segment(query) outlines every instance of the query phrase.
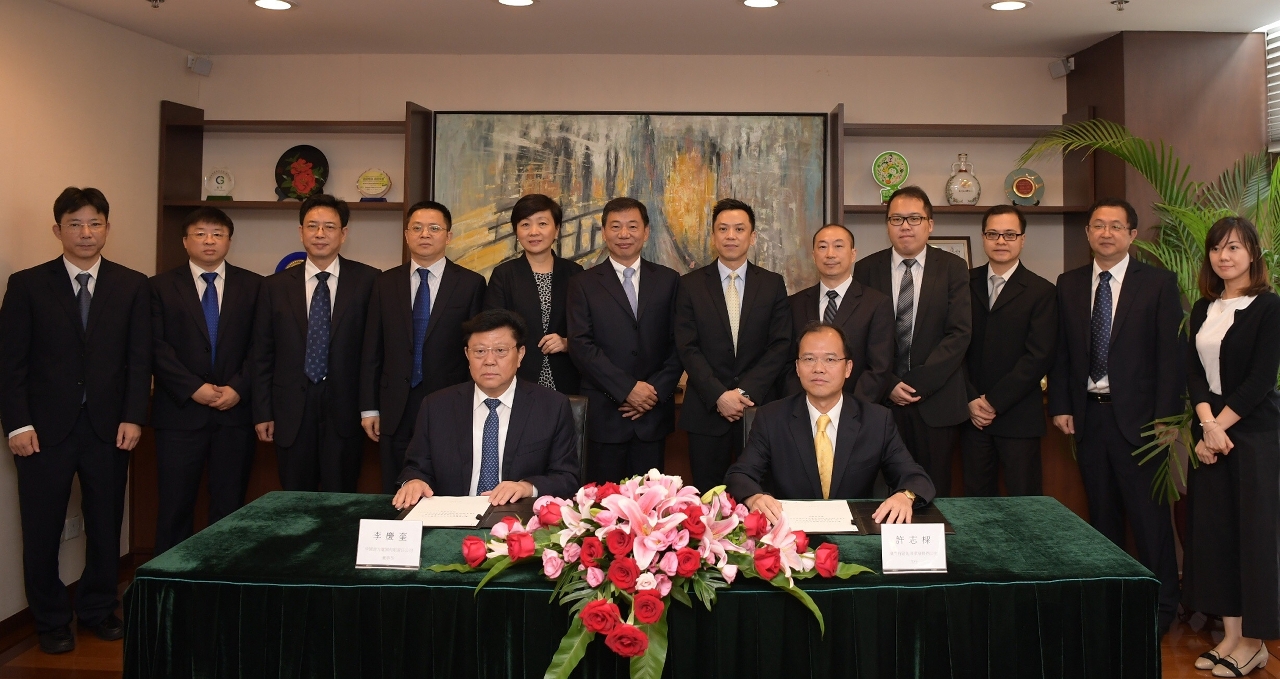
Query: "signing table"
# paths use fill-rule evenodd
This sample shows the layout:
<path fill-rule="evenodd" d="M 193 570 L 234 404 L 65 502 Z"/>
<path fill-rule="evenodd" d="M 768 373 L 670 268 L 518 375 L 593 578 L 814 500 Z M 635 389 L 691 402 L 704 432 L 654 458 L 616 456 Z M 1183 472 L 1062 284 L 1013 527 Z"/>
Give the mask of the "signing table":
<path fill-rule="evenodd" d="M 460 562 L 462 530 L 428 529 L 422 539 L 422 571 L 358 570 L 353 565 L 360 518 L 395 518 L 389 496 L 276 492 L 266 495 L 138 569 L 126 596 L 125 677 L 348 678 L 434 677 L 541 677 L 568 625 L 567 608 L 548 602 L 552 586 L 534 565 L 510 568 L 474 596 L 481 574 L 434 573 L 426 565 Z M 937 503 L 957 532 L 947 537 L 948 573 L 923 575 L 861 574 L 846 580 L 801 580 L 827 620 L 825 637 L 811 613 L 789 595 L 754 580 L 741 579 L 721 594 L 714 612 L 672 604 L 666 676 L 707 677 L 1159 677 L 1160 663 L 1156 606 L 1158 583 L 1149 572 L 1051 497 L 938 499 Z M 847 535 L 828 538 L 840 546 L 841 560 L 880 570 L 880 537 Z M 627 665 L 596 641 L 579 668 L 583 677 L 627 677 Z"/>

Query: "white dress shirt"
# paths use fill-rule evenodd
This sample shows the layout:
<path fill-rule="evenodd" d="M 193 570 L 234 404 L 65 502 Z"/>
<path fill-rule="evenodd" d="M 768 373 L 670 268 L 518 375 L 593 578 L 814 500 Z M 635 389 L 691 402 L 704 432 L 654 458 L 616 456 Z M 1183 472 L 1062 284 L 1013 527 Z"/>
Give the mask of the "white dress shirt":
<path fill-rule="evenodd" d="M 830 422 L 826 429 L 826 433 L 831 443 L 833 452 L 834 452 L 836 445 L 838 425 L 843 403 L 843 394 L 841 394 L 836 404 L 826 413 L 830 418 Z M 817 421 L 819 416 L 823 414 L 818 411 L 806 395 L 805 401 L 809 414 L 811 426 L 811 433 L 816 439 L 817 431 Z"/>
<path fill-rule="evenodd" d="M 917 263 L 913 268 L 912 332 L 914 336 L 914 328 L 922 286 L 923 273 L 926 262 L 926 256 L 930 246 L 926 246 L 923 250 L 914 257 Z M 907 267 L 903 263 L 906 259 L 895 250 L 891 249 L 891 289 L 894 307 L 896 313 L 901 283 Z"/>
<path fill-rule="evenodd" d="M 430 308 L 434 309 L 446 261 L 446 257 L 442 257 L 428 267 L 422 267 L 411 260 L 410 273 L 410 310 L 416 301 L 416 297 L 421 281 L 419 271 L 425 268 L 429 272 L 428 279 L 430 294 Z"/>
<path fill-rule="evenodd" d="M 1196 346 L 1198 355 L 1205 372 L 1210 391 L 1214 394 L 1221 396 L 1222 392 L 1220 369 L 1220 353 L 1222 340 L 1234 322 L 1236 311 L 1246 309 L 1256 297 L 1251 295 L 1229 299 L 1217 299 L 1208 306 L 1206 319 L 1196 335 Z"/>
<path fill-rule="evenodd" d="M 1111 279 L 1109 283 L 1112 293 L 1111 315 L 1112 323 L 1111 328 L 1114 332 L 1114 320 L 1119 298 L 1130 257 L 1126 254 L 1125 258 L 1108 270 L 1111 275 Z M 1091 377 L 1087 377 L 1087 391 L 1094 393 L 1110 394 L 1109 375 L 1104 375 L 1101 380 L 1095 383 Z M 1093 264 L 1090 293 L 1090 317 L 1091 317 L 1101 270 L 1095 259 Z"/>
<path fill-rule="evenodd" d="M 748 263 L 744 261 L 742 265 L 735 271 L 738 274 L 737 283 L 737 287 L 740 303 L 743 299 L 745 291 L 745 279 L 748 267 Z M 721 280 L 722 291 L 727 291 L 730 280 L 730 273 L 736 270 L 729 269 L 721 260 L 717 259 L 717 264 L 718 270 Z"/>
<path fill-rule="evenodd" d="M 819 282 L 818 319 L 823 319 L 829 300 L 827 292 L 833 290 L 837 293 L 836 302 L 837 310 L 842 304 L 848 289 L 852 282 L 852 275 L 834 288 L 829 288 L 823 283 Z"/>
<path fill-rule="evenodd" d="M 631 281 L 636 293 L 638 303 L 639 295 L 639 284 L 641 263 L 641 259 L 637 258 L 635 262 L 630 266 L 633 270 Z M 627 267 L 610 257 L 609 260 L 618 276 L 619 282 L 625 284 L 626 277 L 625 270 Z"/>
<path fill-rule="evenodd" d="M 994 283 L 992 276 L 999 276 L 1004 282 L 1001 288 L 1001 293 L 1007 285 L 1010 279 L 1017 269 L 1021 260 L 1015 260 L 1012 267 L 1002 274 L 996 274 L 992 268 L 990 261 L 987 266 L 988 270 L 987 278 L 988 298 L 989 308 L 994 305 L 996 300 Z"/>
<path fill-rule="evenodd" d="M 478 486 L 481 468 L 484 425 L 489 413 L 489 407 L 483 402 L 489 397 L 479 387 L 475 385 L 473 399 L 472 445 L 473 451 L 473 459 L 469 495 L 478 495 Z M 496 409 L 498 417 L 498 450 L 499 482 L 501 482 L 505 445 L 512 409 L 514 394 L 518 380 L 513 379 L 503 394 L 497 398 L 502 402 Z"/>
<path fill-rule="evenodd" d="M 207 286 L 205 281 L 202 276 L 207 273 L 215 273 L 216 277 L 214 282 L 215 290 L 219 312 L 220 312 L 225 286 L 226 265 L 224 260 L 213 272 L 208 272 L 193 262 L 189 260 L 189 266 L 195 283 L 197 295 L 197 300 L 202 302 Z"/>
<path fill-rule="evenodd" d="M 321 270 L 307 257 L 305 264 L 305 294 L 306 310 L 309 314 L 313 295 L 318 283 L 316 276 Z M 330 293 L 331 314 L 336 299 L 340 273 L 340 257 L 336 257 L 325 271 L 331 274 L 327 282 Z"/>

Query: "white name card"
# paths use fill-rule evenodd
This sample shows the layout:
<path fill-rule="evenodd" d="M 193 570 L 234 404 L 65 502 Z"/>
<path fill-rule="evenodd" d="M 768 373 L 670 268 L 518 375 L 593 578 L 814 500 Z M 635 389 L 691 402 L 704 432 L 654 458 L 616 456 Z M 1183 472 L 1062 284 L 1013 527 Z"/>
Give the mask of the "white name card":
<path fill-rule="evenodd" d="M 887 524 L 881 524 L 882 556 L 882 568 L 885 573 L 943 573 L 947 572 L 946 561 L 944 524 L 938 523 L 904 524 Z"/>
<path fill-rule="evenodd" d="M 420 565 L 420 548 L 422 536 L 422 524 L 416 521 L 361 519 L 357 549 L 356 568 L 418 569 Z"/>

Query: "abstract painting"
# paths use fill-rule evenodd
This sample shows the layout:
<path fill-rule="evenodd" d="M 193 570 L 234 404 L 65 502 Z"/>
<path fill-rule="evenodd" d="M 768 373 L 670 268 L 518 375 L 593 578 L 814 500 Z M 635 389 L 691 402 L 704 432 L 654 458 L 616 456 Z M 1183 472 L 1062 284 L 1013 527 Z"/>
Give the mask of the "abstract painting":
<path fill-rule="evenodd" d="M 817 281 L 807 244 L 823 223 L 826 120 L 824 115 L 517 113 L 437 113 L 434 152 L 434 196 L 454 213 L 453 238 L 447 255 L 457 263 L 487 275 L 496 264 L 522 255 L 509 221 L 511 208 L 522 195 L 541 192 L 558 201 L 564 212 L 557 253 L 588 268 L 607 257 L 601 236 L 601 211 L 610 198 L 629 195 L 645 203 L 650 215 L 651 234 L 643 256 L 684 273 L 715 260 L 710 238 L 711 210 L 717 199 L 732 197 L 746 202 L 755 210 L 758 241 L 750 256 L 754 263 L 784 275 L 792 293 Z"/>

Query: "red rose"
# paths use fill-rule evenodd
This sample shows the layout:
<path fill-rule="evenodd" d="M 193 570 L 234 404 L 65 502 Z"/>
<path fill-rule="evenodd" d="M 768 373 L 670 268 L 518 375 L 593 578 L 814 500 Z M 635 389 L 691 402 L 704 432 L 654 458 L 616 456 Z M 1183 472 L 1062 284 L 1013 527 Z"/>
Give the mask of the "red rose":
<path fill-rule="evenodd" d="M 606 541 L 607 546 L 611 554 L 615 556 L 625 556 L 631 551 L 633 543 L 633 537 L 629 532 L 619 529 L 615 529 L 607 534 Z"/>
<path fill-rule="evenodd" d="M 610 564 L 608 571 L 608 577 L 613 584 L 620 589 L 629 592 L 634 591 L 635 583 L 640 574 L 639 569 L 634 559 L 627 557 L 619 557 Z"/>
<path fill-rule="evenodd" d="M 633 610 L 636 620 L 643 624 L 652 624 L 659 621 L 665 608 L 660 595 L 655 590 L 645 590 L 637 593 L 633 601 Z"/>
<path fill-rule="evenodd" d="M 474 535 L 469 535 L 463 539 L 461 547 L 463 556 L 467 564 L 473 568 L 480 566 L 486 560 L 487 550 L 484 540 Z"/>
<path fill-rule="evenodd" d="M 682 522 L 682 526 L 689 531 L 691 538 L 697 539 L 701 539 L 705 532 L 705 524 L 702 523 L 701 517 L 705 515 L 705 508 L 701 505 L 694 505 L 685 509 L 686 519 Z"/>
<path fill-rule="evenodd" d="M 781 566 L 780 551 L 770 545 L 765 545 L 756 549 L 754 556 L 754 565 L 757 572 L 761 578 L 767 581 L 771 580 L 779 573 Z"/>
<path fill-rule="evenodd" d="M 581 564 L 589 568 L 598 566 L 597 560 L 603 558 L 604 548 L 598 538 L 591 536 L 583 539 L 580 555 Z"/>
<path fill-rule="evenodd" d="M 314 188 L 316 183 L 314 175 L 309 171 L 305 173 L 297 175 L 293 178 L 293 186 L 296 192 L 302 195 L 308 195 Z"/>
<path fill-rule="evenodd" d="M 806 533 L 802 530 L 792 531 L 792 534 L 795 538 L 795 549 L 798 554 L 803 554 L 808 551 L 809 540 Z"/>
<path fill-rule="evenodd" d="M 508 549 L 508 554 L 513 561 L 534 555 L 535 549 L 535 544 L 532 535 L 526 532 L 516 532 L 508 534 L 506 541 Z"/>
<path fill-rule="evenodd" d="M 311 163 L 301 158 L 298 158 L 291 164 L 290 169 L 291 174 L 295 176 L 305 171 L 309 172 L 313 166 Z"/>
<path fill-rule="evenodd" d="M 590 602 L 583 608 L 579 615 L 586 629 L 594 633 L 601 633 L 606 634 L 612 631 L 620 621 L 620 613 L 618 607 L 608 599 L 598 599 Z"/>
<path fill-rule="evenodd" d="M 677 576 L 686 578 L 691 577 L 696 573 L 701 566 L 702 559 L 698 552 L 693 549 L 685 547 L 677 550 L 676 555 L 678 561 Z"/>
<path fill-rule="evenodd" d="M 828 578 L 835 576 L 839 565 L 839 551 L 837 546 L 833 543 L 825 543 L 816 548 L 815 553 L 815 567 L 820 576 Z"/>
<path fill-rule="evenodd" d="M 508 515 L 501 518 L 500 522 L 506 525 L 509 532 L 513 528 L 519 523 L 519 519 L 514 516 Z"/>
<path fill-rule="evenodd" d="M 599 503 L 609 496 L 620 494 L 620 488 L 615 482 L 607 482 L 598 488 L 596 502 Z"/>
<path fill-rule="evenodd" d="M 544 526 L 553 526 L 559 524 L 561 520 L 561 507 L 558 503 L 552 502 L 548 502 L 539 510 L 538 515 L 539 522 Z"/>
<path fill-rule="evenodd" d="M 745 517 L 744 524 L 748 537 L 757 539 L 764 535 L 768 532 L 768 521 L 762 513 L 758 511 L 752 511 Z"/>
<path fill-rule="evenodd" d="M 648 648 L 648 637 L 636 627 L 626 624 L 619 624 L 606 636 L 606 645 L 619 656 L 630 658 L 643 655 Z"/>

